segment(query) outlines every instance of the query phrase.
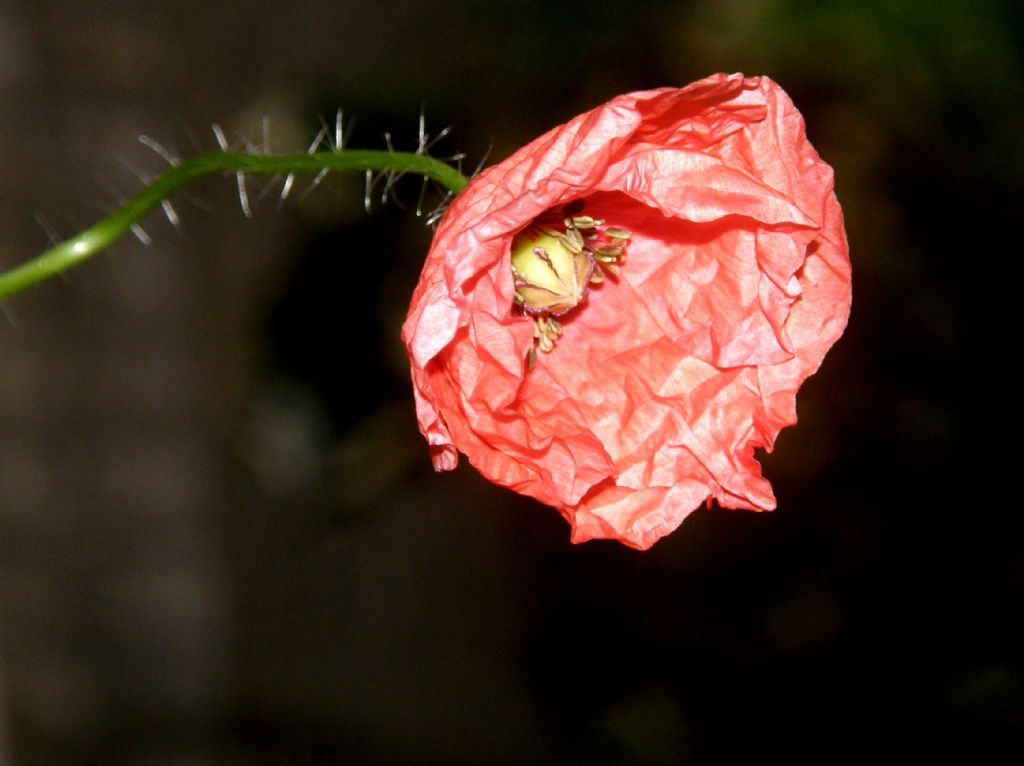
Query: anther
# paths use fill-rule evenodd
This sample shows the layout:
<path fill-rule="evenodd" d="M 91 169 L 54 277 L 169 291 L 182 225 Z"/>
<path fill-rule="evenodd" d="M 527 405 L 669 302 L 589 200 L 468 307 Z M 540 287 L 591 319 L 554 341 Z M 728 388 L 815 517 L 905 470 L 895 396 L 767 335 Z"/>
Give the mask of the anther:
<path fill-rule="evenodd" d="M 604 263 L 610 263 L 615 262 L 622 256 L 623 250 L 621 246 L 602 246 L 597 248 L 594 255 L 597 260 Z"/>
<path fill-rule="evenodd" d="M 559 241 L 571 252 L 575 254 L 582 253 L 583 249 L 582 245 L 583 245 L 582 241 L 578 242 L 573 237 L 564 235 L 558 235 Z M 578 233 L 573 230 L 569 230 L 578 237 Z"/>

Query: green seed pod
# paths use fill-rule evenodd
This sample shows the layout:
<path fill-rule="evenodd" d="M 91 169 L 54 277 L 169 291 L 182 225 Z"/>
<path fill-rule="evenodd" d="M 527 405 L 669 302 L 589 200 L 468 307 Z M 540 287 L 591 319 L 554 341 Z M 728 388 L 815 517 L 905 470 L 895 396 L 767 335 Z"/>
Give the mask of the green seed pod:
<path fill-rule="evenodd" d="M 574 248 L 568 247 L 564 237 L 533 229 L 526 229 L 514 238 L 511 251 L 511 262 L 517 302 L 529 314 L 549 313 L 556 316 L 566 313 L 583 301 L 593 269 L 592 257 L 585 251 L 574 252 Z"/>

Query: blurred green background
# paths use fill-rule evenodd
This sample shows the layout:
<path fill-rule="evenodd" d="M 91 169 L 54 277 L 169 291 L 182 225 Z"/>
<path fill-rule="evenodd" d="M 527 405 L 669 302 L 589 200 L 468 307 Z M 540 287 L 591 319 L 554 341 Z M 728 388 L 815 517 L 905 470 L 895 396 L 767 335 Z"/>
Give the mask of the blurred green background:
<path fill-rule="evenodd" d="M 1016 624 L 1024 588 L 1024 546 L 1017 495 L 1015 335 L 1021 301 L 1013 275 L 1024 178 L 1022 32 L 1017 2 L 568 2 L 136 2 L 0 1 L 0 268 L 9 268 L 102 215 L 164 164 L 135 138 L 143 133 L 184 155 L 216 149 L 210 124 L 258 142 L 267 115 L 273 150 L 301 150 L 340 105 L 352 122 L 351 146 L 413 148 L 421 107 L 432 132 L 455 126 L 437 150 L 495 162 L 554 125 L 625 90 L 684 84 L 721 70 L 770 75 L 803 110 L 812 142 L 835 170 L 855 267 L 851 327 L 798 398 L 799 422 L 763 461 L 780 503 L 773 515 L 700 510 L 646 554 L 610 542 L 571 546 L 558 514 L 487 483 L 470 468 L 435 476 L 418 433 L 399 328 L 431 235 L 421 219 L 392 203 L 364 212 L 362 178 L 336 178 L 279 206 L 273 193 L 243 217 L 231 178 L 206 178 L 175 199 L 181 231 L 156 214 L 143 224 L 150 246 L 129 239 L 59 280 L 7 301 L 0 331 L 0 763 L 178 765 L 433 763 L 707 764 L 748 757 L 955 756 L 1020 753 L 1024 744 L 1024 637 Z M 415 204 L 417 184 L 398 191 Z"/>

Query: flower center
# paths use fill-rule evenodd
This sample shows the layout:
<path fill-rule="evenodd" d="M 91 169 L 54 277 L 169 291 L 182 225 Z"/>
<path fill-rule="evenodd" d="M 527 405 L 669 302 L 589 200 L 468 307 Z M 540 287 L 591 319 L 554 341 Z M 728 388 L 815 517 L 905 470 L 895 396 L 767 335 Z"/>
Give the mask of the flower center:
<path fill-rule="evenodd" d="M 514 237 L 511 250 L 511 267 L 515 289 L 514 298 L 517 307 L 534 318 L 534 343 L 527 355 L 527 369 L 533 369 L 538 348 L 543 352 L 550 352 L 563 330 L 556 318 L 568 313 L 585 300 L 590 286 L 603 282 L 605 273 L 617 274 L 617 267 L 623 260 L 631 233 L 623 229 L 604 226 L 606 221 L 575 213 L 583 208 L 576 203 L 576 212 L 568 205 L 563 211 L 562 222 L 552 225 L 547 214 Z"/>

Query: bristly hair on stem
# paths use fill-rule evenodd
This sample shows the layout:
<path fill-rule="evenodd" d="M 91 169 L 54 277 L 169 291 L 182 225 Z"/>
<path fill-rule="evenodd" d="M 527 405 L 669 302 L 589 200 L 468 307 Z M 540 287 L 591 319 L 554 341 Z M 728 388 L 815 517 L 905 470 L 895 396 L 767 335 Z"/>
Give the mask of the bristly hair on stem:
<path fill-rule="evenodd" d="M 145 134 L 137 139 L 163 159 L 170 168 L 155 179 L 136 173 L 146 186 L 107 217 L 61 243 L 49 232 L 53 246 L 33 259 L 0 274 L 0 300 L 68 270 L 113 244 L 129 231 L 145 243 L 150 240 L 139 222 L 158 205 L 172 225 L 179 226 L 181 221 L 169 198 L 191 180 L 214 173 L 234 174 L 242 213 L 252 218 L 253 202 L 245 176 L 271 176 L 270 183 L 254 197 L 257 203 L 280 181 L 279 201 L 285 200 L 293 190 L 297 174 L 315 175 L 304 195 L 317 187 L 328 172 L 357 171 L 366 173 L 365 205 L 369 212 L 380 185 L 380 203 L 390 200 L 404 209 L 405 205 L 397 198 L 396 183 L 406 175 L 418 175 L 423 178 L 415 210 L 432 227 L 439 221 L 450 199 L 467 185 L 469 180 L 462 172 L 463 153 L 436 159 L 429 151 L 451 131 L 450 125 L 431 138 L 426 131 L 425 118 L 421 110 L 415 151 L 395 151 L 389 134 L 384 135 L 386 150 L 353 150 L 348 148 L 341 109 L 337 112 L 332 131 L 325 121 L 304 154 L 273 154 L 270 150 L 270 121 L 264 117 L 258 145 L 243 137 L 232 146 L 218 124 L 211 127 L 220 151 L 185 159 Z M 424 214 L 424 200 L 430 183 L 444 191 L 439 205 Z"/>

